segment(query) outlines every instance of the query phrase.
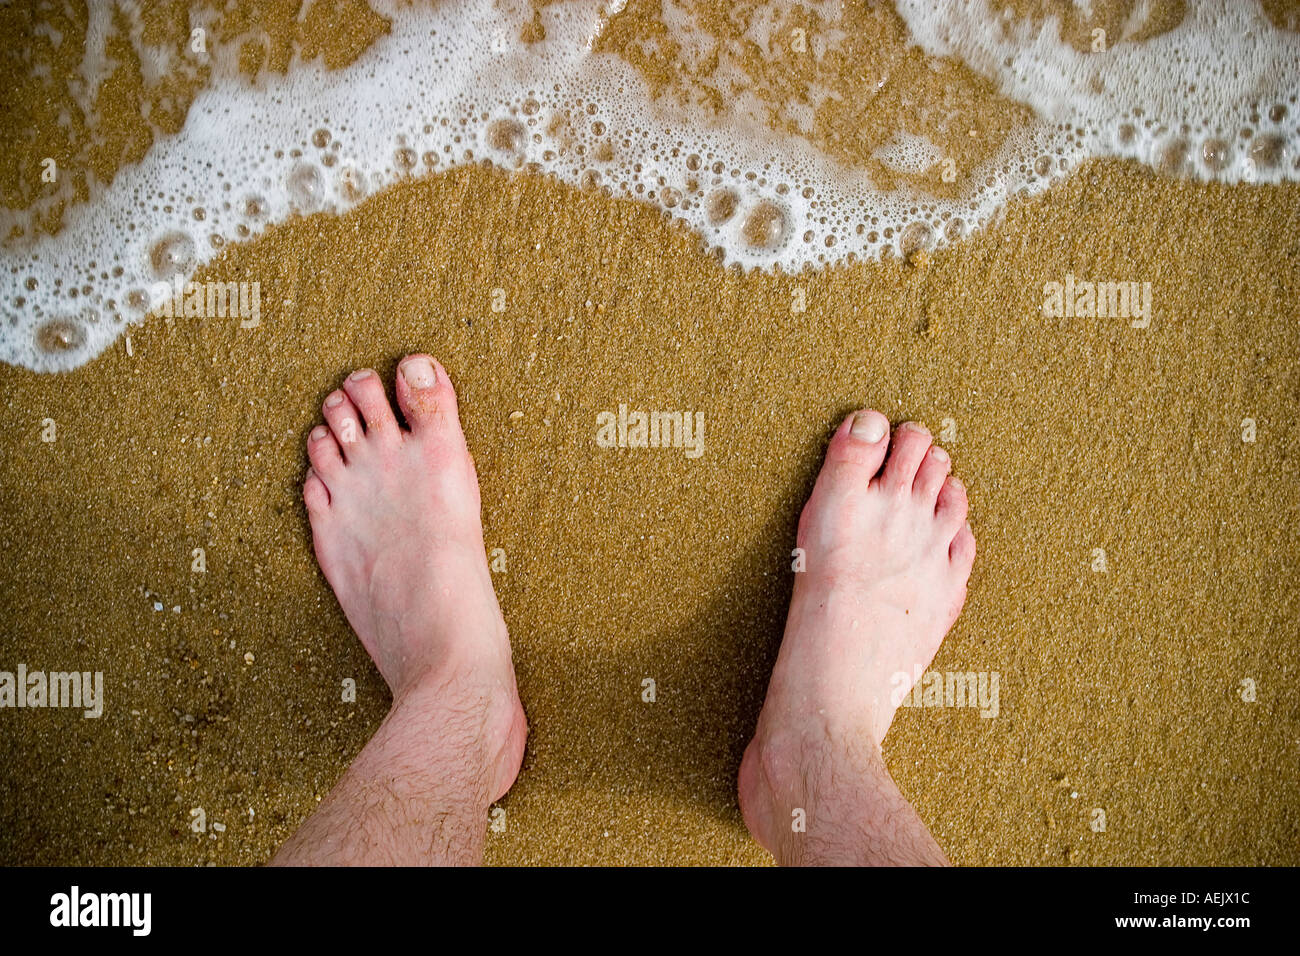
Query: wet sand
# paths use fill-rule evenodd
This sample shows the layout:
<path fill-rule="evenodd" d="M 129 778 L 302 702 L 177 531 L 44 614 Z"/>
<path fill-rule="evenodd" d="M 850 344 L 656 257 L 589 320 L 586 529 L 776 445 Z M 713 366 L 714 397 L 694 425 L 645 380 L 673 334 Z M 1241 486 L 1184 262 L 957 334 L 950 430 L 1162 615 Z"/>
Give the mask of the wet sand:
<path fill-rule="evenodd" d="M 964 708 L 901 709 L 886 743 L 887 762 L 944 849 L 960 864 L 1300 863 L 1300 612 L 1296 589 L 1300 509 L 1300 325 L 1300 189 L 1173 184 L 1128 164 L 1096 164 L 953 251 L 788 277 L 730 272 L 652 209 L 541 179 L 475 168 L 395 187 L 341 217 L 300 218 L 222 256 L 196 278 L 262 282 L 262 323 L 152 318 L 87 367 L 54 377 L 0 368 L 0 668 L 103 670 L 107 701 L 98 721 L 67 710 L 0 710 L 0 862 L 15 863 L 258 864 L 307 816 L 383 717 L 388 696 L 315 565 L 299 487 L 320 400 L 351 368 L 370 364 L 389 378 L 406 351 L 429 350 L 450 369 L 482 480 L 486 545 L 507 555 L 497 582 L 532 731 L 523 769 L 486 851 L 490 863 L 764 863 L 738 817 L 733 781 L 782 631 L 795 522 L 835 423 L 860 404 L 930 425 L 970 489 L 979 550 L 967 605 L 933 668 L 1000 673 L 999 716 Z M 619 407 L 704 411 L 706 452 L 597 448 L 596 416 Z M 1085 279 L 1151 281 L 1155 318 L 1142 330 L 1119 318 L 1044 318 L 1043 282 Z M 191 809 L 202 807 L 209 832 L 191 832 Z M 356 703 L 341 700 L 344 679 L 356 680 Z M 206 573 L 192 571 L 194 548 L 205 549 Z M 642 701 L 644 678 L 656 681 L 656 702 Z M 56 421 L 56 441 L 41 441 L 45 418 Z"/>

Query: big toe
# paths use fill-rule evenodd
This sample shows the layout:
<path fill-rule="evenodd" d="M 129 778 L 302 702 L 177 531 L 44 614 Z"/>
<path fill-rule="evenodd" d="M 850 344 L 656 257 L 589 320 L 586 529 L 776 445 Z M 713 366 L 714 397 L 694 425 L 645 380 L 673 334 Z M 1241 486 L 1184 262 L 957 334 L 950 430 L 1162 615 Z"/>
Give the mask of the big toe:
<path fill-rule="evenodd" d="M 435 359 L 425 354 L 414 354 L 406 357 L 399 363 L 396 387 L 398 403 L 413 434 L 418 435 L 450 427 L 460 430 L 456 395 L 446 370 Z"/>
<path fill-rule="evenodd" d="M 831 481 L 846 478 L 856 483 L 865 484 L 878 472 L 888 449 L 889 421 L 884 415 L 874 410 L 864 409 L 851 414 L 841 424 L 832 438 L 826 454 L 826 467 L 823 471 Z"/>

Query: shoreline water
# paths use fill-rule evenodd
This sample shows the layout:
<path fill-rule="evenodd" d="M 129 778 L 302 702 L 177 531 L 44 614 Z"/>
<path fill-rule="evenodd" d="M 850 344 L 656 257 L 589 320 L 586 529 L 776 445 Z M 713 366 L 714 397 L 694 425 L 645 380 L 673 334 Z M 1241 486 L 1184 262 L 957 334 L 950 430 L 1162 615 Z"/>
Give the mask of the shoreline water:
<path fill-rule="evenodd" d="M 123 326 L 153 306 L 147 290 L 208 262 L 220 249 L 298 214 L 347 211 L 366 196 L 413 177 L 480 163 L 541 173 L 650 204 L 695 230 L 727 265 L 788 272 L 934 251 L 997 219 L 1009 202 L 1050 190 L 1089 158 L 1133 158 L 1173 178 L 1231 183 L 1300 181 L 1300 36 L 1278 11 L 1217 0 L 1081 12 L 1065 0 L 994 10 L 981 3 L 818 4 L 548 0 L 421 5 L 371 0 L 344 5 L 306 0 L 269 10 L 257 0 L 197 0 L 162 12 L 127 2 L 45 20 L 20 8 L 0 14 L 0 32 L 13 48 L 3 132 L 20 146 L 0 166 L 0 221 L 7 278 L 0 287 L 0 358 L 44 372 L 76 367 L 115 342 Z M 1085 25 L 1101 36 L 1079 48 Z"/>

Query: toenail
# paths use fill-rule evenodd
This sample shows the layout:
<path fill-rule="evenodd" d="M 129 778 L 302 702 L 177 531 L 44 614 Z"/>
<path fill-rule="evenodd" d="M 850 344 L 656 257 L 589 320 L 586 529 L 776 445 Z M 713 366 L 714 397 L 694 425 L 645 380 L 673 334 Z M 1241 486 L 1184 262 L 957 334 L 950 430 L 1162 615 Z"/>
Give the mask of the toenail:
<path fill-rule="evenodd" d="M 949 461 L 949 456 L 944 449 L 937 446 L 932 446 L 930 452 L 933 458 L 941 462 Z"/>
<path fill-rule="evenodd" d="M 401 367 L 403 377 L 410 387 L 420 389 L 432 387 L 435 383 L 436 379 L 434 367 L 428 359 L 423 357 L 414 357 L 405 362 Z"/>
<path fill-rule="evenodd" d="M 950 476 L 948 480 L 953 486 L 955 488 L 959 490 L 964 490 L 965 487 L 963 482 L 958 478 L 954 476 Z"/>
<path fill-rule="evenodd" d="M 928 428 L 918 423 L 909 421 L 903 423 L 900 428 L 915 432 L 921 434 L 929 434 Z"/>
<path fill-rule="evenodd" d="M 360 381 L 369 377 L 373 373 L 368 369 L 360 369 L 353 372 L 349 377 L 350 380 L 355 381 Z"/>
<path fill-rule="evenodd" d="M 875 412 L 859 412 L 855 416 L 851 429 L 853 435 L 870 443 L 875 443 L 884 438 L 887 432 L 887 424 L 883 416 Z"/>
<path fill-rule="evenodd" d="M 321 425 L 316 427 L 311 431 L 311 440 L 318 441 L 324 438 L 329 434 L 328 430 L 325 426 Z"/>
<path fill-rule="evenodd" d="M 327 397 L 324 403 L 326 407 L 335 407 L 341 404 L 344 399 L 344 395 L 338 392 L 334 392 Z"/>

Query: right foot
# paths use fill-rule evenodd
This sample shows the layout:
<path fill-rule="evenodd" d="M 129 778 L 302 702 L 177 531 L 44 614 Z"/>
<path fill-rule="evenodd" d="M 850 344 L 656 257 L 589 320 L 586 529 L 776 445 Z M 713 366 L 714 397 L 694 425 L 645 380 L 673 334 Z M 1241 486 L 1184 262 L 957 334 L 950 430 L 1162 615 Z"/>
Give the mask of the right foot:
<path fill-rule="evenodd" d="M 975 552 L 964 487 L 949 475 L 950 460 L 921 425 L 903 424 L 890 443 L 888 420 L 876 411 L 851 414 L 832 437 L 821 473 L 799 521 L 797 544 L 806 556 L 806 569 L 796 577 L 785 633 L 754 738 L 742 762 L 738 787 L 742 811 L 752 835 L 781 861 L 942 862 L 944 857 L 885 772 L 879 749 L 899 702 L 930 662 L 961 609 Z M 792 825 L 802 814 L 804 830 Z"/>
<path fill-rule="evenodd" d="M 510 646 L 486 562 L 477 478 L 459 421 L 456 395 L 444 368 L 424 354 L 404 358 L 397 377 L 396 395 L 408 427 L 399 425 L 378 375 L 367 368 L 354 373 L 323 402 L 326 425 L 316 427 L 307 440 L 311 468 L 302 488 L 318 561 L 348 620 L 393 692 L 395 710 L 406 705 L 429 716 L 451 746 L 461 746 L 483 777 L 467 783 L 483 788 L 489 801 L 500 798 L 514 781 L 522 759 L 527 727 L 517 693 Z"/>

